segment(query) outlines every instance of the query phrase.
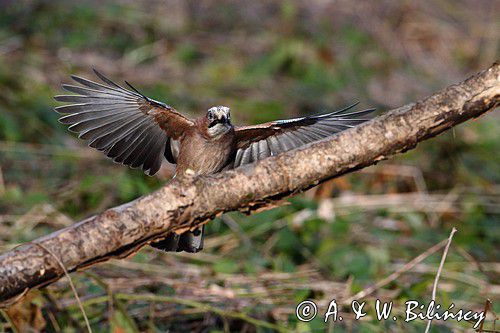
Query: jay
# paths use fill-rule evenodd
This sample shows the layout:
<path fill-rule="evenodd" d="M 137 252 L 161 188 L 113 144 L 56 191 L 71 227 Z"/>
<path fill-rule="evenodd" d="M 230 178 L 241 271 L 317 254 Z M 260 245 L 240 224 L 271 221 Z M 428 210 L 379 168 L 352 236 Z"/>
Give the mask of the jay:
<path fill-rule="evenodd" d="M 186 174 L 207 175 L 248 164 L 322 139 L 366 121 L 363 116 L 370 114 L 374 109 L 355 111 L 351 110 L 357 103 L 340 110 L 324 114 L 269 122 L 252 126 L 234 126 L 231 122 L 230 108 L 223 106 L 210 107 L 206 114 L 195 119 L 189 119 L 167 104 L 152 99 L 142 94 L 125 80 L 130 89 L 126 89 L 107 78 L 98 71 L 93 70 L 102 83 L 95 82 L 78 76 L 71 76 L 79 85 L 62 84 L 63 89 L 73 94 L 55 96 L 55 100 L 71 104 L 56 107 L 55 111 L 63 115 L 59 120 L 62 124 L 69 125 L 69 130 L 78 134 L 79 138 L 87 141 L 88 145 L 102 152 L 114 161 L 135 168 L 140 168 L 148 175 L 154 175 L 160 168 L 163 158 L 176 165 L 175 177 L 181 177 Z M 188 231 L 181 234 L 172 233 L 163 240 L 150 244 L 154 247 L 166 251 L 175 251 L 198 252 L 203 248 L 203 227 L 192 231 Z"/>

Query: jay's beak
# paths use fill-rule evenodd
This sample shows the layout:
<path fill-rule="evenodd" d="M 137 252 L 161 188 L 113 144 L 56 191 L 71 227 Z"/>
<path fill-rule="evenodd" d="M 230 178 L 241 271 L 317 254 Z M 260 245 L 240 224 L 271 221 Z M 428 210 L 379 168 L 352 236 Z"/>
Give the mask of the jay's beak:
<path fill-rule="evenodd" d="M 209 123 L 209 128 L 214 126 L 219 123 L 224 124 L 228 123 L 227 122 L 227 119 L 225 115 L 222 115 L 220 116 Z"/>

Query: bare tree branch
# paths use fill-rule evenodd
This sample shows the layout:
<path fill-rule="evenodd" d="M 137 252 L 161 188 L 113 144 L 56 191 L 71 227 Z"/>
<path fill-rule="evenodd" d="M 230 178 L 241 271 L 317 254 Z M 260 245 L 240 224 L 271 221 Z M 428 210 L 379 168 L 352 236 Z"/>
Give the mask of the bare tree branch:
<path fill-rule="evenodd" d="M 418 142 L 432 137 L 458 124 L 482 114 L 498 106 L 500 90 L 500 66 L 496 63 L 489 69 L 418 102 L 392 110 L 369 122 L 322 141 L 248 166 L 207 177 L 177 180 L 171 182 L 155 192 L 118 207 L 113 208 L 66 228 L 18 247 L 0 256 L 0 301 L 5 305 L 15 300 L 32 288 L 44 286 L 64 276 L 64 271 L 54 257 L 33 242 L 40 244 L 59 258 L 68 271 L 74 271 L 114 257 L 121 258 L 133 253 L 146 244 L 175 230 L 180 231 L 205 223 L 224 212 L 237 210 L 251 212 L 271 204 L 280 199 L 314 186 L 325 180 L 374 164 L 395 154 L 414 148 Z"/>

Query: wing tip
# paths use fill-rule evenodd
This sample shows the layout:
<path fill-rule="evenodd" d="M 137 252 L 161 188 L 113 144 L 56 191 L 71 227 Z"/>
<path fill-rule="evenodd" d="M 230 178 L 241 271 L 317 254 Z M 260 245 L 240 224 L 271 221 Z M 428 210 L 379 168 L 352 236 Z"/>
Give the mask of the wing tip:
<path fill-rule="evenodd" d="M 360 101 L 354 101 L 353 103 L 339 110 L 332 112 L 335 114 L 341 113 L 351 109 L 355 107 L 360 104 Z"/>
<path fill-rule="evenodd" d="M 70 112 L 64 112 L 64 108 L 65 109 L 69 106 L 73 106 L 71 105 L 62 105 L 60 106 L 54 107 L 53 110 L 58 113 L 61 114 L 70 114 Z"/>
<path fill-rule="evenodd" d="M 59 102 L 73 102 L 67 100 L 70 99 L 74 97 L 87 97 L 87 96 L 72 94 L 74 95 L 57 95 L 53 96 L 53 99 Z"/>
<path fill-rule="evenodd" d="M 125 79 L 125 84 L 129 87 L 135 92 L 140 95 L 147 100 L 149 100 L 149 98 L 145 96 L 145 95 L 140 92 L 134 87 L 126 80 Z"/>
<path fill-rule="evenodd" d="M 63 84 L 65 83 L 61 84 L 61 88 L 66 91 L 71 93 L 72 91 L 70 90 L 73 86 L 69 84 Z"/>
<path fill-rule="evenodd" d="M 105 76 L 105 75 L 100 72 L 93 66 L 91 68 L 95 75 L 105 83 L 109 84 L 108 80 L 109 81 L 112 81 Z"/>
<path fill-rule="evenodd" d="M 73 74 L 71 74 L 70 77 L 72 79 L 76 82 L 81 84 L 85 86 L 87 86 L 89 85 L 85 84 L 86 81 L 93 82 L 89 80 L 80 76 Z"/>
<path fill-rule="evenodd" d="M 104 76 L 103 74 L 98 71 L 95 67 L 96 66 L 91 66 L 92 71 L 99 77 Z"/>

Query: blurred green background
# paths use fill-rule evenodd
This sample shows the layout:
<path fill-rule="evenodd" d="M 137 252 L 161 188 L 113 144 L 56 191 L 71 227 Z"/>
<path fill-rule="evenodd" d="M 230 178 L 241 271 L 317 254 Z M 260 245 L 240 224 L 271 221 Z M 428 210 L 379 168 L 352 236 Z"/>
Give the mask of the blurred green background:
<path fill-rule="evenodd" d="M 356 100 L 382 111 L 413 102 L 491 65 L 499 57 L 500 3 L 494 0 L 378 1 L 178 1 L 4 1 L 0 1 L 0 247 L 2 252 L 91 215 L 157 189 L 167 180 L 168 168 L 157 178 L 146 177 L 139 171 L 116 165 L 80 142 L 57 122 L 52 96 L 61 93 L 60 83 L 69 83 L 70 73 L 93 78 L 92 67 L 99 69 L 118 82 L 129 81 L 147 95 L 170 104 L 182 111 L 197 116 L 213 105 L 223 104 L 231 107 L 235 124 L 249 124 L 337 109 Z M 304 299 L 315 299 L 322 315 L 333 297 L 340 303 L 391 274 L 435 244 L 448 237 L 453 226 L 457 229 L 439 284 L 437 300 L 445 309 L 452 302 L 458 307 L 480 311 L 488 298 L 499 311 L 500 117 L 494 111 L 418 146 L 415 150 L 356 173 L 332 181 L 289 200 L 289 205 L 250 216 L 230 213 L 209 223 L 205 251 L 197 254 L 165 254 L 146 247 L 132 258 L 111 261 L 71 275 L 95 332 L 271 332 L 275 330 L 305 332 L 423 332 L 426 322 L 403 323 L 405 300 L 430 301 L 433 280 L 441 257 L 441 250 L 359 300 L 367 302 L 368 316 L 356 322 L 349 307 L 343 307 L 343 322 L 325 324 L 320 316 L 307 324 L 297 321 L 294 306 Z M 66 278 L 47 288 L 31 293 L 20 305 L 0 313 L 0 331 L 85 332 L 84 320 Z M 393 300 L 398 321 L 377 322 L 373 307 L 375 299 Z M 435 321 L 431 330 L 437 332 L 467 331 L 473 324 L 453 321 Z M 493 316 L 490 310 L 484 329 L 493 329 Z"/>

